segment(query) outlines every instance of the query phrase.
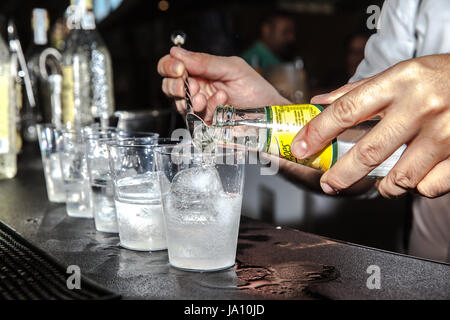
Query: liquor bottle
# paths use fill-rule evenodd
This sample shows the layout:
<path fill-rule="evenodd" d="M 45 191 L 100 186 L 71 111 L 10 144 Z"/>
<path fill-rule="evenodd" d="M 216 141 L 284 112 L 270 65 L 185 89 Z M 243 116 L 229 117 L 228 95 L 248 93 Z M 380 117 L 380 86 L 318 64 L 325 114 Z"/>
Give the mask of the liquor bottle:
<path fill-rule="evenodd" d="M 321 151 L 306 159 L 296 159 L 291 152 L 291 144 L 298 131 L 308 122 L 324 109 L 319 105 L 303 104 L 301 105 L 269 106 L 252 109 L 237 109 L 232 106 L 220 106 L 216 107 L 212 123 L 212 129 L 206 130 L 210 140 L 219 141 L 244 145 L 251 149 L 279 156 L 285 159 L 323 171 L 326 171 L 347 152 L 376 124 L 378 120 L 369 120 L 345 131 Z M 404 145 L 370 173 L 368 177 L 384 177 L 399 159 L 406 146 Z M 194 132 L 194 142 L 197 137 Z"/>
<path fill-rule="evenodd" d="M 93 122 L 96 117 L 106 119 L 114 113 L 111 58 L 108 50 L 96 29 L 95 18 L 92 9 L 92 0 L 71 0 L 67 22 L 70 31 L 62 55 L 63 89 L 62 94 L 63 124 L 69 123 L 75 126 L 82 126 Z"/>
<path fill-rule="evenodd" d="M 37 141 L 36 123 L 40 122 L 44 113 L 42 99 L 44 87 L 41 74 L 40 57 L 43 51 L 48 47 L 47 34 L 49 23 L 48 12 L 44 9 L 38 8 L 34 8 L 32 12 L 32 17 L 31 21 L 33 33 L 33 42 L 26 52 L 25 56 L 35 102 L 35 106 L 31 106 L 28 99 L 24 99 L 21 117 L 22 119 L 22 133 L 25 141 Z"/>
<path fill-rule="evenodd" d="M 8 47 L 0 35 L 0 179 L 11 178 L 15 176 L 17 172 L 16 139 L 16 128 L 15 120 L 16 116 L 15 103 L 14 101 L 15 97 L 14 89 L 13 72 L 11 64 L 11 58 Z"/>

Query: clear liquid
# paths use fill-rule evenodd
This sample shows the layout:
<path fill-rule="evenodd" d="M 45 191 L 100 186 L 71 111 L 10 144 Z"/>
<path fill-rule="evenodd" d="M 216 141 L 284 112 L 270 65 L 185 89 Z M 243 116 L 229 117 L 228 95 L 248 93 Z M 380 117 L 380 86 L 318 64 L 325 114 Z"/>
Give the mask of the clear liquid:
<path fill-rule="evenodd" d="M 115 200 L 120 240 L 121 245 L 126 248 L 143 251 L 162 250 L 167 248 L 165 228 L 161 200 L 161 196 L 157 172 L 148 172 L 148 173 L 120 179 L 116 184 L 116 196 Z"/>
<path fill-rule="evenodd" d="M 49 201 L 59 203 L 65 202 L 66 196 L 64 189 L 64 184 L 62 176 L 58 153 L 53 153 L 47 158 L 43 159 L 44 174 L 45 176 L 47 193 Z"/>
<path fill-rule="evenodd" d="M 86 184 L 82 179 L 81 181 L 65 181 L 66 199 L 66 206 L 67 214 L 72 217 L 87 218 L 93 218 L 92 206 L 91 202 L 89 185 Z"/>
<path fill-rule="evenodd" d="M 146 203 L 137 203 L 133 201 L 126 201 L 122 200 L 116 200 L 115 203 L 117 209 L 118 217 L 119 233 L 121 246 L 130 249 L 142 251 L 148 251 L 163 250 L 167 248 L 162 206 L 160 200 L 155 199 Z"/>
<path fill-rule="evenodd" d="M 172 266 L 182 269 L 204 271 L 210 271 L 224 269 L 234 265 L 235 261 L 242 197 L 238 194 L 230 194 L 222 192 L 214 197 L 202 200 L 209 205 L 203 207 L 204 212 L 199 211 L 197 206 L 190 207 L 190 203 L 178 203 L 173 194 L 168 193 L 163 196 L 163 203 L 166 220 L 169 260 Z"/>
<path fill-rule="evenodd" d="M 91 185 L 93 203 L 93 207 L 95 222 L 95 226 L 97 230 L 103 232 L 116 233 L 118 232 L 118 228 L 115 204 L 114 203 L 114 197 L 113 188 L 112 184 L 110 180 L 94 179 L 94 184 Z"/>

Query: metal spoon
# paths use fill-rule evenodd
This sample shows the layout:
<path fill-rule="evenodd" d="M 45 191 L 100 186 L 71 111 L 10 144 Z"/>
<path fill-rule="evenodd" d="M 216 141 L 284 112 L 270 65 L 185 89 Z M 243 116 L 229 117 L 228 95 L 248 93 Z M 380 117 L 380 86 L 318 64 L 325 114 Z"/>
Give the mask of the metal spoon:
<path fill-rule="evenodd" d="M 186 70 L 186 76 L 184 79 L 184 83 L 185 97 L 187 114 L 186 115 L 186 125 L 192 137 L 194 132 L 195 127 L 201 122 L 200 125 L 207 126 L 203 119 L 194 113 L 192 105 L 191 96 L 188 81 L 188 74 Z M 186 40 L 186 34 L 182 31 L 176 31 L 172 33 L 171 38 L 172 43 L 177 46 L 180 47 L 185 44 Z"/>

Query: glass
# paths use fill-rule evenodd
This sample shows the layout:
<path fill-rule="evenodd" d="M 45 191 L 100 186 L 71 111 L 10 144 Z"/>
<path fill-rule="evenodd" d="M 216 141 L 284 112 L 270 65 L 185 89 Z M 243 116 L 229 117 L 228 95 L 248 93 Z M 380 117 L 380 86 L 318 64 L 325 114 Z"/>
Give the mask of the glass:
<path fill-rule="evenodd" d="M 114 196 L 113 187 L 109 165 L 107 143 L 112 141 L 116 141 L 117 133 L 110 131 L 98 131 L 98 132 L 85 135 L 86 141 L 86 155 L 89 178 L 91 190 L 94 217 L 96 230 L 102 232 L 117 233 L 118 231 L 116 212 L 114 201 Z"/>
<path fill-rule="evenodd" d="M 59 145 L 60 161 L 66 195 L 66 204 L 67 214 L 72 217 L 89 218 L 93 218 L 90 188 L 85 151 L 86 146 L 84 137 L 82 131 L 65 129 L 61 131 L 61 137 Z"/>
<path fill-rule="evenodd" d="M 189 144 L 174 146 L 161 146 L 155 149 L 156 169 L 163 172 L 160 177 L 161 188 L 167 191 L 162 194 L 162 199 L 167 237 L 168 251 L 170 265 L 180 269 L 194 271 L 213 271 L 225 269 L 234 265 L 235 261 L 239 225 L 240 219 L 243 187 L 245 155 L 244 151 L 232 148 L 217 148 L 214 153 L 204 153 L 198 152 Z"/>
<path fill-rule="evenodd" d="M 154 148 L 160 143 L 175 143 L 179 141 L 162 138 L 139 137 L 135 138 L 121 139 L 108 145 L 111 172 L 113 177 L 115 202 L 118 224 L 120 243 L 122 247 L 140 251 L 150 251 L 163 250 L 167 248 L 161 200 L 161 192 L 158 180 L 159 172 L 155 171 L 154 162 Z"/>
<path fill-rule="evenodd" d="M 49 201 L 59 203 L 65 202 L 66 196 L 64 189 L 64 183 L 63 181 L 57 145 L 59 134 L 54 125 L 50 124 L 37 124 L 37 129 L 38 137 L 42 160 L 47 192 Z"/>

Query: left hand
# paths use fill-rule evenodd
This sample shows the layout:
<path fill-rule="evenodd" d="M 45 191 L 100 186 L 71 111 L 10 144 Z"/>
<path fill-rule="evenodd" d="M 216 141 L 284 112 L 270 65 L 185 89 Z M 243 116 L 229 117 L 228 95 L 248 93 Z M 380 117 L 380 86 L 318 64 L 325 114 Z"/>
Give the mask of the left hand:
<path fill-rule="evenodd" d="M 378 189 L 382 196 L 389 198 L 399 196 L 409 191 L 414 190 L 427 197 L 437 197 L 450 191 L 450 54 L 427 56 L 402 62 L 373 77 L 346 85 L 328 94 L 314 97 L 310 103 L 331 104 L 299 131 L 292 144 L 293 154 L 298 158 L 306 158 L 318 152 L 343 131 L 377 115 L 381 116 L 382 120 L 330 169 L 321 178 L 321 188 L 328 194 L 334 194 L 349 187 L 364 177 L 386 159 L 402 145 L 406 143 L 407 147 L 397 163 L 385 178 L 378 182 Z"/>

